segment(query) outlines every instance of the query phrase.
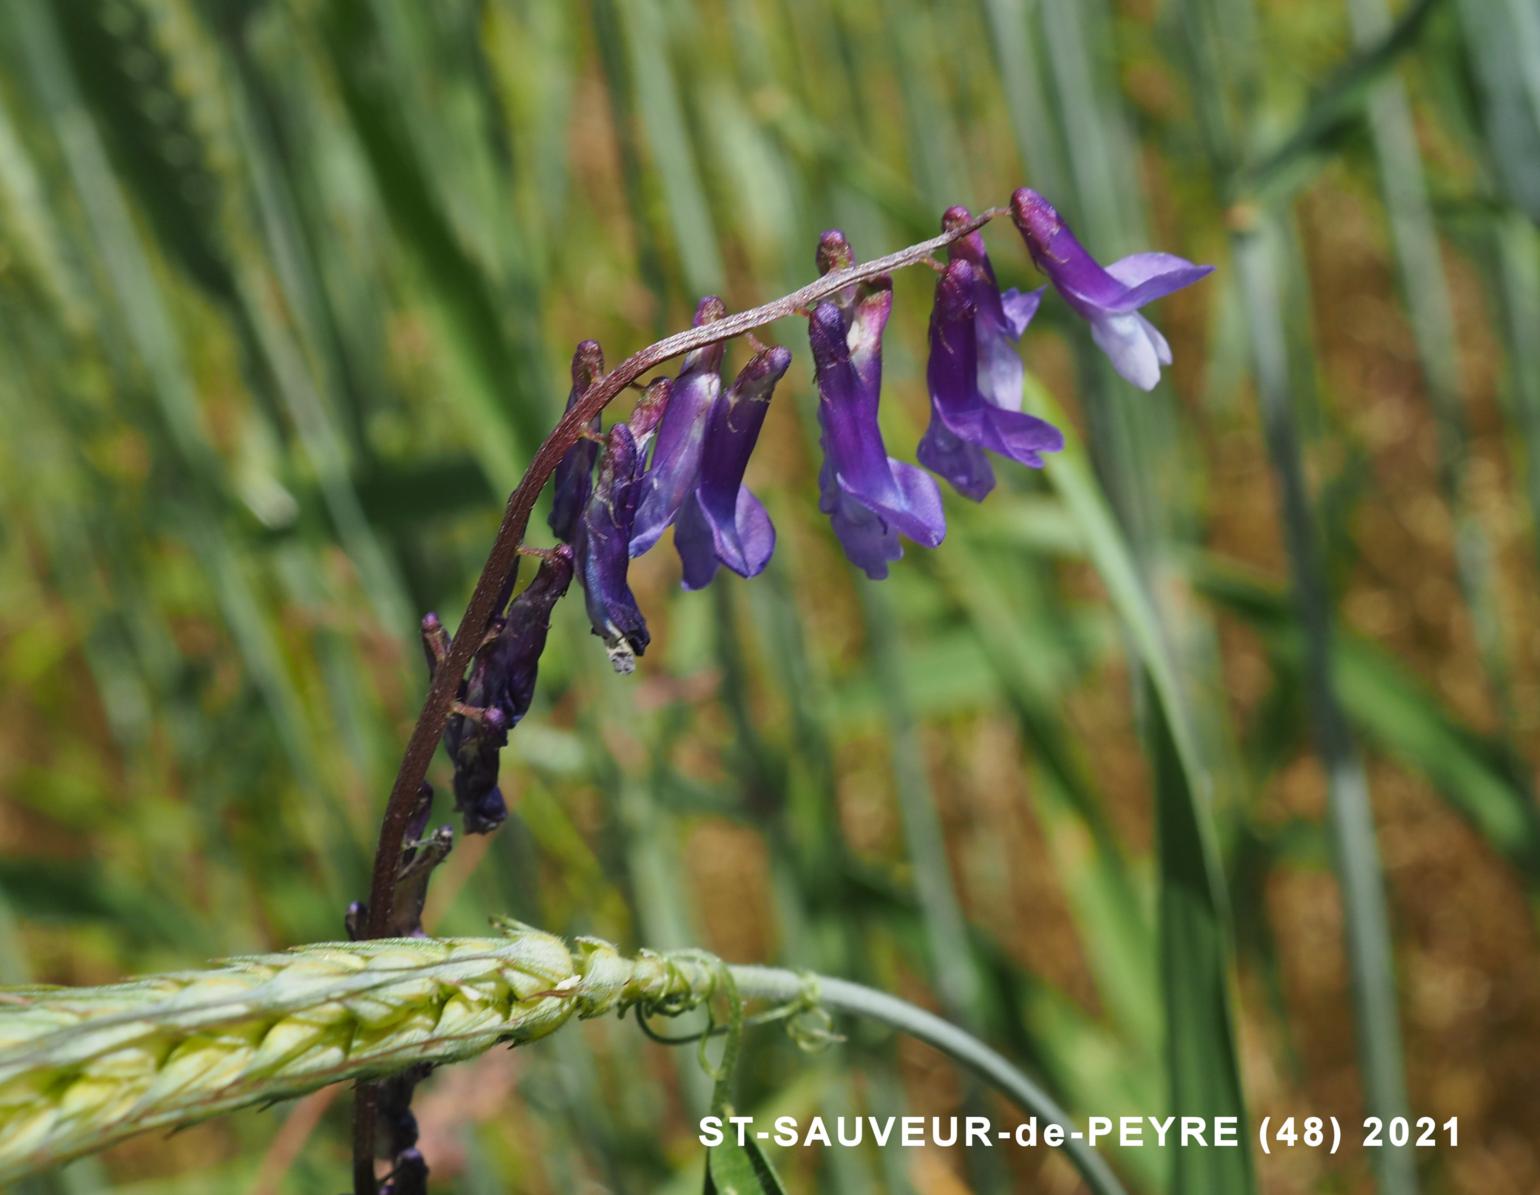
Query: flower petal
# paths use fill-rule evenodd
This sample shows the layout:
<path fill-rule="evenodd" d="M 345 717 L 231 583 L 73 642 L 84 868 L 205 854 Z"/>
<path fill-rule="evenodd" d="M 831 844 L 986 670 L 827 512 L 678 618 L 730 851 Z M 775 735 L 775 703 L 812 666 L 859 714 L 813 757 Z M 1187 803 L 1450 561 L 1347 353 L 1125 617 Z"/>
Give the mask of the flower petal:
<path fill-rule="evenodd" d="M 832 527 L 848 559 L 874 580 L 884 579 L 888 573 L 888 564 L 902 557 L 903 551 L 897 531 L 869 508 L 844 491 L 836 491 L 832 506 L 825 510 L 831 515 Z"/>
<path fill-rule="evenodd" d="M 1116 312 L 1131 311 L 1199 281 L 1214 271 L 1214 266 L 1196 264 L 1174 255 L 1160 252 L 1144 252 L 1120 259 L 1107 267 L 1107 272 L 1127 289 L 1115 301 L 1102 304 L 1107 310 Z"/>
<path fill-rule="evenodd" d="M 745 485 L 738 492 L 733 521 L 729 523 L 712 522 L 716 558 L 730 570 L 746 578 L 756 576 L 764 570 L 772 556 L 776 541 L 776 533 L 771 519 L 760 501 Z"/>
<path fill-rule="evenodd" d="M 717 401 L 707 433 L 707 447 L 696 495 L 702 513 L 713 534 L 718 559 L 743 577 L 757 575 L 767 564 L 775 542 L 774 530 L 764 509 L 741 482 L 776 385 L 791 363 L 791 353 L 782 346 L 761 351 L 745 366 L 726 393 Z"/>
<path fill-rule="evenodd" d="M 1007 334 L 1013 339 L 1020 339 L 1039 308 L 1046 287 L 1041 287 L 1025 292 L 1012 288 L 1000 293 Z"/>
<path fill-rule="evenodd" d="M 1093 340 L 1107 356 L 1117 372 L 1128 381 L 1143 390 L 1150 391 L 1159 383 L 1162 358 L 1160 348 L 1165 345 L 1164 339 L 1152 340 L 1153 326 L 1136 312 L 1100 315 L 1090 321 Z M 1169 363 L 1169 350 L 1167 346 L 1164 359 Z"/>
<path fill-rule="evenodd" d="M 715 576 L 719 562 L 713 531 L 705 516 L 695 495 L 691 494 L 680 508 L 675 526 L 674 543 L 682 564 L 682 585 L 687 590 L 698 590 L 707 586 Z"/>
<path fill-rule="evenodd" d="M 982 501 L 994 488 L 996 480 L 993 468 L 984 450 L 959 438 L 939 417 L 933 417 L 917 449 L 918 460 L 927 468 L 947 480 L 958 493 L 975 501 Z"/>
<path fill-rule="evenodd" d="M 634 558 L 654 547 L 699 479 L 707 423 L 721 391 L 720 373 L 725 346 L 718 342 L 688 353 L 669 393 L 657 430 L 650 465 L 640 483 L 637 514 L 629 550 Z M 693 325 L 699 327 L 721 318 L 726 311 L 719 297 L 706 296 L 697 307 Z"/>
<path fill-rule="evenodd" d="M 952 261 L 938 282 L 930 326 L 930 354 L 927 366 L 927 379 L 932 401 L 932 423 L 921 446 L 921 461 L 947 478 L 961 494 L 978 500 L 989 492 L 993 474 L 980 469 L 979 457 L 962 451 L 963 444 L 1007 456 L 1031 467 L 1042 467 L 1041 453 L 1062 448 L 1062 436 L 1050 423 L 1027 414 L 993 404 L 982 391 L 978 345 L 981 314 L 973 298 L 978 272 L 966 259 Z M 1020 405 L 1018 379 L 1016 407 Z"/>

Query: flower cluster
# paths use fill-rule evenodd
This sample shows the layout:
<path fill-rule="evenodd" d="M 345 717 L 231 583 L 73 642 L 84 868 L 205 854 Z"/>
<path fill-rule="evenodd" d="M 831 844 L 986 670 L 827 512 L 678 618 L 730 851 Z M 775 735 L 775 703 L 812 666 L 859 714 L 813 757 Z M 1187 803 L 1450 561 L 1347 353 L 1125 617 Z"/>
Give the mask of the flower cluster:
<path fill-rule="evenodd" d="M 776 531 L 764 506 L 743 481 L 774 391 L 792 361 L 787 348 L 762 346 L 749 335 L 754 354 L 728 384 L 723 373 L 727 336 L 705 342 L 684 357 L 676 374 L 651 381 L 627 418 L 604 429 L 596 413 L 556 466 L 549 526 L 561 545 L 551 551 L 524 550 L 542 558 L 538 575 L 510 604 L 478 651 L 443 739 L 455 766 L 455 799 L 469 832 L 486 832 L 507 815 L 498 780 L 498 753 L 529 704 L 552 609 L 576 575 L 583 589 L 589 622 L 618 672 L 630 672 L 651 641 L 646 621 L 629 584 L 629 562 L 655 547 L 671 527 L 685 589 L 708 585 L 722 567 L 746 578 L 765 570 L 775 546 Z M 899 264 L 928 259 L 938 274 L 929 329 L 929 421 L 912 464 L 889 455 L 879 423 L 883 337 L 894 299 L 890 275 L 856 267 L 854 252 L 841 231 L 824 232 L 817 247 L 816 266 L 833 283 L 807 311 L 822 453 L 818 502 L 849 560 L 873 579 L 884 578 L 906 539 L 929 548 L 941 544 L 946 528 L 938 477 L 965 498 L 981 502 L 995 487 L 994 456 L 1036 469 L 1065 442 L 1059 428 L 1023 410 L 1024 370 L 1018 346 L 1046 291 L 1001 290 L 976 220 L 961 206 L 944 212 L 945 263 L 910 252 Z M 1140 253 L 1101 267 L 1043 197 L 1025 187 L 1013 194 L 1009 210 L 1033 260 L 1124 378 L 1151 390 L 1171 360 L 1169 344 L 1138 309 L 1205 276 L 1212 269 L 1163 253 Z M 584 340 L 572 356 L 569 413 L 607 375 L 599 344 Z M 696 307 L 693 328 L 705 330 L 727 317 L 722 300 L 708 295 Z M 423 626 L 431 662 L 443 660 L 448 638 L 432 616 Z"/>

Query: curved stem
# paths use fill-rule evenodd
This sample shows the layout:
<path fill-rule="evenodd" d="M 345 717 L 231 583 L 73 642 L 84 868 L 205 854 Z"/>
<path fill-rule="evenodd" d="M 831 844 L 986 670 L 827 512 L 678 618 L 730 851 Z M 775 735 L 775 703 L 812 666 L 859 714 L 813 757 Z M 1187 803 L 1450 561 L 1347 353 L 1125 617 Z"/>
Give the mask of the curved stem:
<path fill-rule="evenodd" d="M 383 815 L 372 867 L 370 893 L 361 938 L 389 936 L 405 835 L 418 793 L 447 722 L 460 683 L 511 582 L 528 522 L 539 494 L 561 460 L 591 420 L 641 376 L 672 359 L 709 344 L 725 341 L 809 308 L 850 285 L 927 260 L 930 255 L 978 229 L 1008 210 L 996 206 L 937 236 L 883 257 L 826 274 L 792 293 L 764 305 L 673 334 L 629 356 L 606 375 L 595 380 L 540 445 L 520 481 L 510 495 L 490 551 L 445 658 L 434 674 L 410 736 Z M 362 1098 L 355 1104 L 355 1149 L 364 1149 L 373 1138 L 373 1102 Z M 364 1161 L 355 1155 L 355 1195 L 376 1195 L 370 1158 L 368 1180 L 364 1181 Z"/>
<path fill-rule="evenodd" d="M 842 979 L 800 974 L 778 968 L 735 964 L 729 968 L 743 999 L 785 1004 L 800 1000 L 811 984 L 816 988 L 817 1002 L 822 1008 L 876 1020 L 928 1044 L 960 1063 L 1031 1115 L 1063 1127 L 1067 1133 L 1077 1131 L 1072 1120 L 1045 1091 L 988 1045 L 934 1014 L 884 992 Z M 1125 1195 L 1125 1191 L 1104 1160 L 1080 1140 L 1067 1136 L 1063 1148 L 1094 1195 Z"/>

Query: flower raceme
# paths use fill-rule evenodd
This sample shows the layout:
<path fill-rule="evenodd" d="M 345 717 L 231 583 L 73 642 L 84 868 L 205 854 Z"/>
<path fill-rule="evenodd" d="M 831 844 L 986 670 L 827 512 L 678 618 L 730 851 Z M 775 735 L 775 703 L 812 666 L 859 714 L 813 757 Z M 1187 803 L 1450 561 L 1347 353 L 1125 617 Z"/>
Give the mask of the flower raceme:
<path fill-rule="evenodd" d="M 743 481 L 775 388 L 791 366 L 789 349 L 761 346 L 751 331 L 794 313 L 807 316 L 822 450 L 818 500 L 849 560 L 873 579 L 884 578 L 906 539 L 934 549 L 947 533 L 936 474 L 966 498 L 981 501 L 996 485 L 991 453 L 1037 469 L 1064 441 L 1057 428 L 1023 410 L 1024 369 L 1017 347 L 1046 290 L 1001 290 L 979 229 L 1002 208 L 976 218 L 955 206 L 944 212 L 940 236 L 861 266 L 840 231 L 822 234 L 815 259 L 824 281 L 734 317 L 715 296 L 700 300 L 692 329 L 635 353 L 607 374 L 599 343 L 585 339 L 574 350 L 566 412 L 581 428 L 560 422 L 511 496 L 496 541 L 455 642 L 431 613 L 421 627 L 431 673 L 453 662 L 456 676 L 438 675 L 394 785 L 377 849 L 369 906 L 356 901 L 348 916 L 349 935 L 419 934 L 428 877 L 453 844 L 448 826 L 423 839 L 433 803 L 426 775 L 436 728 L 454 765 L 455 802 L 468 833 L 489 833 L 508 816 L 499 778 L 500 749 L 530 707 L 553 608 L 578 577 L 593 634 L 602 638 L 616 672 L 632 672 L 651 639 L 630 583 L 630 561 L 650 550 L 672 526 L 685 589 L 709 585 L 721 568 L 751 578 L 766 569 L 777 539 L 769 514 Z M 1164 253 L 1138 253 L 1104 268 L 1083 248 L 1046 199 L 1022 188 L 1009 208 L 1032 257 L 1125 379 L 1151 390 L 1172 358 L 1167 342 L 1138 309 L 1201 278 L 1211 270 Z M 879 423 L 883 337 L 893 304 L 891 270 L 923 262 L 938 268 L 927 368 L 930 420 L 913 465 L 888 455 Z M 358 1102 L 356 1171 L 368 1162 L 376 1111 L 385 1122 L 394 1169 L 385 1190 L 392 1195 L 421 1195 L 427 1174 L 410 1111 L 411 1077 Z M 683 351 L 679 372 L 648 383 L 627 419 L 604 429 L 600 413 L 620 393 Z M 549 526 L 559 543 L 553 550 L 524 547 L 529 515 L 544 481 L 554 480 Z M 722 385 L 727 340 L 745 334 L 755 353 L 729 386 Z M 541 559 L 535 579 L 514 597 L 520 555 Z M 528 998 L 552 996 L 549 982 Z M 930 256 L 945 247 L 945 266 Z"/>
<path fill-rule="evenodd" d="M 727 335 L 714 339 L 696 338 L 675 376 L 654 379 L 627 419 L 604 430 L 596 413 L 556 466 L 550 526 L 562 546 L 543 553 L 538 575 L 507 609 L 475 657 L 444 739 L 455 766 L 455 798 L 470 831 L 490 830 L 507 812 L 497 782 L 497 752 L 529 707 L 552 608 L 578 576 L 594 634 L 603 639 L 616 671 L 630 672 L 650 641 L 646 620 L 630 587 L 628 567 L 673 528 L 685 589 L 704 588 L 722 567 L 747 578 L 766 569 L 777 539 L 769 514 L 743 481 L 775 388 L 790 368 L 790 350 L 751 342 L 755 352 L 730 385 L 723 385 Z M 807 316 L 823 459 L 819 477 L 820 504 L 849 560 L 878 580 L 903 553 L 902 539 L 935 548 L 946 534 L 937 476 L 970 500 L 981 501 L 996 486 L 993 455 L 1036 469 L 1064 443 L 1057 427 L 1023 410 L 1024 369 L 1018 345 L 1048 289 L 1001 290 L 976 220 L 961 206 L 942 214 L 942 238 L 894 256 L 898 266 L 929 260 L 939 272 L 930 320 L 927 380 L 931 415 L 913 464 L 889 456 L 879 424 L 883 338 L 894 299 L 890 274 L 859 266 L 842 232 L 824 232 L 815 255 L 821 276 L 851 271 L 849 283 L 833 280 L 805 310 L 783 300 L 762 322 L 797 309 Z M 1046 198 L 1025 187 L 1013 194 L 1009 210 L 1033 259 L 1125 379 L 1151 390 L 1172 358 L 1167 341 L 1140 312 L 1142 306 L 1204 278 L 1213 269 L 1158 251 L 1136 254 L 1103 267 L 1092 257 Z M 590 340 L 578 344 L 571 363 L 570 412 L 606 377 L 601 346 Z M 727 318 L 723 301 L 708 295 L 695 310 L 693 329 L 706 330 Z M 434 619 L 429 653 L 443 660 L 447 637 Z M 938 264 L 927 253 L 944 242 L 948 260 Z"/>

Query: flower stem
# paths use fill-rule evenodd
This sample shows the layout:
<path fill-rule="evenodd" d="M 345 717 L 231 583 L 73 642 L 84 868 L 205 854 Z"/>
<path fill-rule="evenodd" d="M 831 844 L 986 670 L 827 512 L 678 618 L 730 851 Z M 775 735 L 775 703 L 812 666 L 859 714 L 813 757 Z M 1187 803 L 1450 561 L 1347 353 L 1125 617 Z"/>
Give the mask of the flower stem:
<path fill-rule="evenodd" d="M 442 665 L 435 670 L 421 710 L 410 735 L 383 815 L 373 864 L 367 916 L 361 936 L 375 939 L 389 934 L 405 835 L 418 793 L 447 722 L 460 683 L 497 610 L 498 598 L 507 592 L 535 502 L 555 468 L 592 419 L 640 377 L 672 359 L 709 344 L 725 341 L 812 307 L 850 284 L 916 264 L 1008 211 L 996 206 L 936 236 L 880 258 L 826 274 L 792 293 L 761 306 L 673 334 L 629 356 L 607 374 L 595 380 L 543 441 L 508 500 L 490 551 Z M 355 1105 L 354 1151 L 369 1149 L 373 1138 L 373 1100 L 359 1099 Z M 376 1195 L 371 1162 L 355 1156 L 355 1195 Z"/>

